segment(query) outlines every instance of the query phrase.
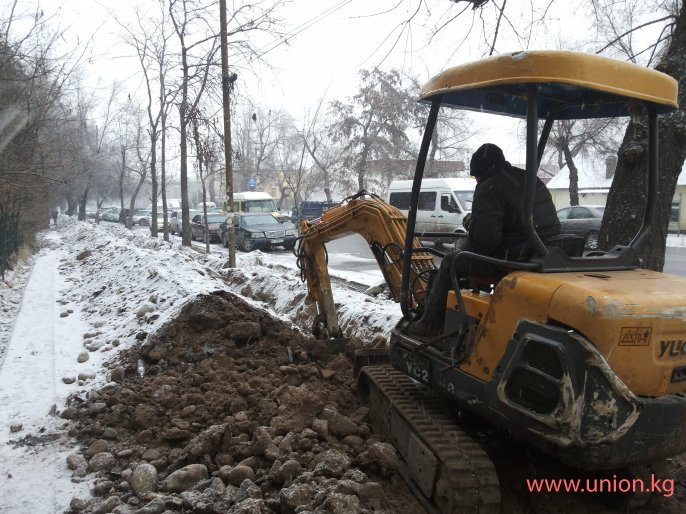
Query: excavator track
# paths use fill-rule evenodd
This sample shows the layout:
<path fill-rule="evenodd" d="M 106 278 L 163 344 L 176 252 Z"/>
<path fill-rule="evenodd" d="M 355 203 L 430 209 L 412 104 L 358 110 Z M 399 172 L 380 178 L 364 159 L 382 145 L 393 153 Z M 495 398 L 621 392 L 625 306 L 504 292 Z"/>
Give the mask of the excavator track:
<path fill-rule="evenodd" d="M 390 437 L 405 462 L 404 477 L 417 497 L 430 512 L 439 512 L 443 514 L 474 513 L 482 514 L 499 512 L 500 496 L 499 480 L 494 467 L 486 452 L 445 413 L 446 404 L 425 388 L 389 365 L 384 365 L 362 367 L 358 382 L 361 396 L 369 402 L 372 423 Z"/>

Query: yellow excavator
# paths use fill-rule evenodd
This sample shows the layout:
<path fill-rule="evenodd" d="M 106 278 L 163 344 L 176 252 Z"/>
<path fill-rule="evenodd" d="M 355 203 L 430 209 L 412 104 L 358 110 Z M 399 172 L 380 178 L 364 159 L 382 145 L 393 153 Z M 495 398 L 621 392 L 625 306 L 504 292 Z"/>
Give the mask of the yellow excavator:
<path fill-rule="evenodd" d="M 638 250 L 645 244 L 656 209 L 658 185 L 658 118 L 677 108 L 677 83 L 670 76 L 632 64 L 575 52 L 533 51 L 502 55 L 451 68 L 432 78 L 421 90 L 420 101 L 431 105 L 415 174 L 402 251 L 393 254 L 394 267 L 402 270 L 399 292 L 392 293 L 399 299 L 403 317 L 392 331 L 387 355 L 390 363 L 363 367 L 359 377 L 360 393 L 369 400 L 372 417 L 386 431 L 407 463 L 408 481 L 434 509 L 444 512 L 497 512 L 500 499 L 498 477 L 485 452 L 451 418 L 456 408 L 471 410 L 515 436 L 576 467 L 584 469 L 609 469 L 646 463 L 686 451 L 686 278 L 642 269 Z M 422 175 L 440 108 L 456 108 L 521 118 L 526 121 L 526 180 L 522 191 L 512 191 L 521 198 L 521 209 L 535 257 L 528 262 L 512 262 L 463 251 L 457 259 L 487 262 L 503 270 L 505 276 L 488 288 L 467 286 L 470 277 L 451 277 L 453 288 L 447 300 L 445 327 L 440 338 L 419 341 L 405 330 L 418 315 L 431 264 L 416 265 L 416 258 L 430 255 L 416 240 L 414 227 Z M 642 115 L 648 128 L 646 208 L 641 228 L 629 244 L 582 256 L 564 251 L 574 245 L 545 246 L 532 224 L 537 171 L 552 127 L 555 121 Z M 330 290 L 308 281 L 309 295 L 331 308 L 319 321 L 326 337 L 340 337 Z M 317 224 L 303 227 L 301 248 L 305 260 L 318 243 Z M 348 216 L 349 229 L 375 234 L 390 220 L 369 224 Z M 396 233 L 384 241 L 384 248 L 398 248 Z M 325 263 L 320 256 L 314 269 L 326 275 Z"/>

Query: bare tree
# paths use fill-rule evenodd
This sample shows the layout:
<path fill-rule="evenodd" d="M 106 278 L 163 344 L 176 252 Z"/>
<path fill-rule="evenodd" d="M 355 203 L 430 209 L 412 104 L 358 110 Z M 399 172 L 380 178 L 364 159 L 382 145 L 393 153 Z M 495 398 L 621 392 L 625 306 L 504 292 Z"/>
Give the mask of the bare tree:
<path fill-rule="evenodd" d="M 279 204 L 280 209 L 284 196 L 289 193 L 293 195 L 294 203 L 294 210 L 299 211 L 298 206 L 301 200 L 306 200 L 314 190 L 320 188 L 323 176 L 314 165 L 310 163 L 308 158 L 306 139 L 301 136 L 307 130 L 297 131 L 293 128 L 287 136 L 279 140 L 277 155 L 277 168 L 279 168 L 281 196 Z"/>
<path fill-rule="evenodd" d="M 675 4 L 678 10 L 671 13 L 665 34 L 669 34 L 669 46 L 663 50 L 656 49 L 665 43 L 663 36 L 654 42 L 654 52 L 661 55 L 656 69 L 674 77 L 679 83 L 679 110 L 660 118 L 659 137 L 659 183 L 656 215 L 650 228 L 650 234 L 641 252 L 644 267 L 661 271 L 664 265 L 667 232 L 672 201 L 678 177 L 681 172 L 686 156 L 686 142 L 683 128 L 686 124 L 686 116 L 683 110 L 686 105 L 686 7 Z M 609 195 L 599 238 L 602 247 L 610 247 L 616 244 L 626 244 L 638 230 L 645 207 L 647 156 L 647 120 L 642 116 L 634 116 L 630 122 L 619 150 L 617 167 Z M 633 55 L 640 53 L 632 50 Z"/>
<path fill-rule="evenodd" d="M 575 161 L 576 156 L 604 155 L 615 154 L 619 146 L 620 140 L 620 131 L 626 128 L 623 120 L 608 118 L 603 119 L 573 120 L 559 120 L 554 123 L 549 138 L 548 146 L 549 152 L 554 152 L 558 168 L 562 171 L 566 166 L 569 172 L 570 180 L 570 205 L 579 205 L 578 188 L 578 171 Z"/>
<path fill-rule="evenodd" d="M 217 158 L 217 129 L 205 118 L 200 110 L 196 109 L 189 113 L 189 120 L 191 125 L 196 154 L 196 158 L 195 162 L 202 189 L 202 197 L 204 233 L 204 240 L 206 247 L 206 253 L 210 253 L 210 237 L 207 214 L 207 181 L 214 170 L 214 164 Z"/>
<path fill-rule="evenodd" d="M 17 233 L 28 237 L 47 224 L 47 212 L 62 202 L 62 195 L 71 191 L 71 205 L 74 213 L 80 195 L 75 185 L 82 177 L 85 162 L 91 157 L 80 141 L 94 141 L 90 137 L 93 127 L 80 127 L 74 101 L 66 97 L 67 85 L 73 76 L 82 54 L 67 53 L 59 54 L 55 50 L 60 34 L 48 27 L 50 21 L 39 8 L 33 13 L 19 12 L 21 4 L 13 2 L 9 11 L 0 15 L 0 119 L 0 218 L 11 223 Z M 14 23 L 22 18 L 21 23 Z"/>
<path fill-rule="evenodd" d="M 131 104 L 129 111 L 136 130 L 135 135 L 135 154 L 137 159 L 136 166 L 129 168 L 131 174 L 137 178 L 135 187 L 129 201 L 129 211 L 126 220 L 126 227 L 131 229 L 133 225 L 133 213 L 137 197 L 147 177 L 150 166 L 152 150 L 146 148 L 146 142 L 144 141 L 143 110 L 140 106 Z M 153 198 L 153 205 L 156 199 Z"/>
<path fill-rule="evenodd" d="M 202 3 L 198 0 L 168 0 L 170 17 L 180 44 L 181 79 L 179 104 L 181 169 L 182 216 L 184 226 L 182 244 L 190 246 L 190 227 L 188 223 L 187 145 L 188 113 L 197 107 L 208 84 L 208 78 L 213 67 L 217 72 L 221 69 L 216 60 L 216 55 L 219 49 L 219 39 L 213 10 L 214 6 Z M 276 21 L 274 15 L 278 2 L 259 2 L 255 3 L 235 3 L 229 11 L 227 34 L 229 44 L 238 56 L 247 56 L 260 57 L 253 47 L 247 35 L 252 32 L 271 31 Z M 189 34 L 198 35 L 190 42 Z M 221 84 L 221 80 L 212 81 L 213 85 Z M 193 95 L 192 100 L 189 96 L 190 91 Z"/>
<path fill-rule="evenodd" d="M 157 237 L 158 230 L 157 221 L 158 176 L 157 169 L 158 160 L 157 148 L 164 119 L 170 104 L 171 93 L 166 91 L 166 79 L 168 67 L 168 43 L 171 33 L 168 29 L 168 19 L 164 4 L 160 2 L 159 18 L 153 19 L 143 14 L 140 10 L 136 11 L 136 27 L 131 26 L 127 23 L 118 22 L 124 32 L 123 39 L 126 44 L 134 49 L 143 74 L 146 97 L 145 103 L 148 122 L 147 134 L 150 140 L 150 173 L 152 188 L 152 209 L 150 225 L 151 237 Z M 166 202 L 166 194 L 162 187 L 164 222 L 163 229 L 165 240 L 168 240 L 168 229 Z"/>
<path fill-rule="evenodd" d="M 376 69 L 360 71 L 360 76 L 362 84 L 357 94 L 346 102 L 333 101 L 330 108 L 334 122 L 331 126 L 330 132 L 335 142 L 341 142 L 345 153 L 345 163 L 356 171 L 359 190 L 367 188 L 367 178 L 368 162 L 373 159 L 407 154 L 409 139 L 406 131 L 411 125 L 415 103 L 409 88 L 403 86 L 400 73 L 395 70 L 388 72 Z"/>

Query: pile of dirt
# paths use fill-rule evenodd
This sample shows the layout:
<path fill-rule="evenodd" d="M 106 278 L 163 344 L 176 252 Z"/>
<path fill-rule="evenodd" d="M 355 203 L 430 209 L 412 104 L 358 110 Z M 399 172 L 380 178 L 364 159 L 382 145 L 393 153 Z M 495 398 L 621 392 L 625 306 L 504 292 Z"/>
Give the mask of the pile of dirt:
<path fill-rule="evenodd" d="M 72 421 L 71 434 L 83 444 L 84 452 L 71 455 L 67 461 L 76 479 L 94 480 L 94 499 L 73 499 L 71 506 L 74 512 L 156 513 L 169 512 L 201 513 L 390 512 L 420 513 L 424 511 L 398 476 L 398 457 L 393 447 L 369 429 L 368 410 L 357 401 L 351 357 L 357 342 L 350 342 L 344 354 L 331 355 L 324 344 L 310 339 L 229 293 L 217 292 L 188 303 L 177 318 L 135 348 L 121 353 L 118 361 L 108 363 L 111 382 L 85 398 L 73 397 L 61 416 Z"/>

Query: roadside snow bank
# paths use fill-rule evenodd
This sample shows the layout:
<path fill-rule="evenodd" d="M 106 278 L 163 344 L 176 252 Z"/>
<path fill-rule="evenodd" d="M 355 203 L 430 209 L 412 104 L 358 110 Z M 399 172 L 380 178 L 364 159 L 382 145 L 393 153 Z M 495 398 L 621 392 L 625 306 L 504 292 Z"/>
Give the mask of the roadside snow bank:
<path fill-rule="evenodd" d="M 271 255 L 257 251 L 247 254 L 237 253 L 237 268 L 227 269 L 225 256 L 203 253 L 194 248 L 189 248 L 152 238 L 141 232 L 127 230 L 119 225 L 95 225 L 87 223 L 77 223 L 59 229 L 63 246 L 73 258 L 62 265 L 66 273 L 75 273 L 70 279 L 78 288 L 78 300 L 89 315 L 87 320 L 94 327 L 86 346 L 97 351 L 109 351 L 116 343 L 125 347 L 155 331 L 178 313 L 182 306 L 197 295 L 227 289 L 247 298 L 249 302 L 283 320 L 292 322 L 308 333 L 315 314 L 315 306 L 307 297 L 306 284 L 302 283 L 298 271 L 282 267 L 270 261 Z M 333 284 L 334 296 L 341 326 L 346 335 L 370 340 L 377 336 L 387 337 L 399 316 L 399 307 L 389 299 L 376 298 Z"/>

